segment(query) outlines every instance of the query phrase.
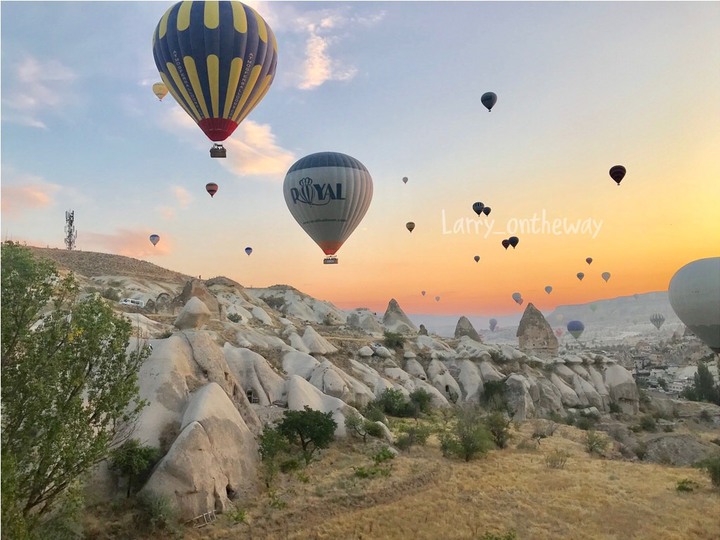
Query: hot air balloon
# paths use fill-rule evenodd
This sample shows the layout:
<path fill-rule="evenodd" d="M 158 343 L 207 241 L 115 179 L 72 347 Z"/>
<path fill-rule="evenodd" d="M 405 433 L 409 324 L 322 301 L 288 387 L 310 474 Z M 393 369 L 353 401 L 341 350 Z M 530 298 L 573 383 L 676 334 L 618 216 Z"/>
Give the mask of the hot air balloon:
<path fill-rule="evenodd" d="M 159 82 L 152 85 L 152 90 L 156 97 L 161 101 L 168 94 L 168 90 L 165 84 Z"/>
<path fill-rule="evenodd" d="M 574 320 L 567 323 L 567 330 L 577 341 L 582 334 L 584 330 L 584 324 L 580 321 Z"/>
<path fill-rule="evenodd" d="M 555 333 L 557 337 L 561 337 L 563 334 L 564 333 L 562 328 L 559 328 L 555 330 Z"/>
<path fill-rule="evenodd" d="M 477 255 L 473 257 L 475 258 L 474 259 L 476 263 L 478 263 L 480 259 L 481 258 Z"/>
<path fill-rule="evenodd" d="M 521 294 L 518 292 L 516 292 L 512 294 L 512 298 L 518 305 L 522 305 L 523 301 Z"/>
<path fill-rule="evenodd" d="M 231 1 L 182 1 L 171 6 L 160 20 L 153 34 L 153 56 L 162 80 L 173 97 L 215 144 L 211 150 L 211 157 L 226 157 L 225 149 L 220 143 L 229 137 L 266 94 L 274 79 L 277 61 L 277 43 L 273 32 L 266 22 L 253 8 L 235 0 Z"/>
<path fill-rule="evenodd" d="M 305 231 L 320 247 L 326 255 L 325 264 L 337 264 L 336 253 L 362 220 L 371 202 L 373 193 L 373 183 L 369 172 L 361 162 L 350 156 L 336 152 L 319 152 L 302 158 L 292 165 L 285 177 L 283 187 L 284 197 L 291 214 Z"/>
<path fill-rule="evenodd" d="M 244 250 L 247 255 L 250 256 L 253 251 L 253 248 L 248 246 L 248 247 L 244 248 L 246 249 Z"/>
<path fill-rule="evenodd" d="M 688 263 L 677 271 L 671 279 L 668 290 L 670 304 L 675 313 L 689 329 L 694 334 L 704 342 L 715 352 L 720 354 L 720 257 L 712 257 L 698 260 Z"/>
<path fill-rule="evenodd" d="M 659 313 L 656 313 L 652 315 L 651 316 L 649 320 L 659 331 L 660 328 L 663 324 L 665 320 L 665 316 Z"/>
<path fill-rule="evenodd" d="M 160 236 L 156 234 L 151 234 L 149 237 L 150 242 L 155 246 L 156 246 L 160 239 Z"/>
<path fill-rule="evenodd" d="M 483 207 L 482 211 L 487 217 L 491 212 L 491 208 L 487 206 L 485 206 L 486 207 Z"/>
<path fill-rule="evenodd" d="M 562 322 L 564 318 L 565 317 L 561 314 L 556 314 L 555 317 L 558 322 Z"/>
<path fill-rule="evenodd" d="M 408 181 L 408 177 L 403 177 L 402 180 L 404 184 L 405 182 L 405 185 Z"/>
<path fill-rule="evenodd" d="M 497 326 L 498 322 L 495 318 L 491 318 L 489 321 L 489 326 L 490 330 L 494 332 L 494 331 Z"/>
<path fill-rule="evenodd" d="M 439 302 L 440 300 L 440 296 L 436 296 L 435 298 L 436 302 Z"/>
<path fill-rule="evenodd" d="M 546 286 L 544 289 L 547 294 L 550 294 L 552 292 L 553 288 L 552 286 Z"/>
<path fill-rule="evenodd" d="M 407 230 L 408 230 L 411 234 L 415 227 L 415 223 L 413 222 L 407 222 L 406 225 Z"/>
<path fill-rule="evenodd" d="M 482 95 L 481 100 L 482 104 L 487 108 L 490 113 L 497 100 L 497 95 L 492 92 L 487 92 Z"/>
<path fill-rule="evenodd" d="M 510 244 L 509 240 L 505 239 L 501 242 L 503 246 L 506 250 L 507 250 L 510 245 Z"/>
<path fill-rule="evenodd" d="M 611 167 L 609 171 L 610 177 L 617 183 L 618 187 L 626 174 L 626 168 L 621 165 L 616 165 Z"/>
<path fill-rule="evenodd" d="M 425 296 L 426 295 L 426 291 L 422 290 L 424 291 L 421 291 L 422 296 Z"/>
<path fill-rule="evenodd" d="M 581 281 L 582 281 L 584 277 L 584 273 L 580 272 L 576 274 L 577 278 Z"/>
<path fill-rule="evenodd" d="M 590 307 L 591 311 L 595 312 L 597 310 L 598 306 L 595 304 L 591 304 Z"/>
<path fill-rule="evenodd" d="M 218 185 L 215 183 L 207 183 L 206 186 L 206 191 L 210 194 L 211 198 L 215 196 L 214 195 L 218 190 Z"/>
<path fill-rule="evenodd" d="M 481 202 L 475 202 L 472 206 L 472 208 L 478 216 L 482 213 L 484 208 L 484 204 Z"/>
<path fill-rule="evenodd" d="M 511 236 L 513 237 L 509 237 L 508 240 L 509 244 L 515 249 L 519 242 L 519 238 L 515 236 Z"/>
<path fill-rule="evenodd" d="M 585 259 L 587 264 L 590 265 L 593 261 L 594 260 L 590 257 L 589 257 Z"/>
<path fill-rule="evenodd" d="M 610 279 L 611 275 L 609 272 L 603 272 L 601 275 L 602 279 L 606 282 Z"/>

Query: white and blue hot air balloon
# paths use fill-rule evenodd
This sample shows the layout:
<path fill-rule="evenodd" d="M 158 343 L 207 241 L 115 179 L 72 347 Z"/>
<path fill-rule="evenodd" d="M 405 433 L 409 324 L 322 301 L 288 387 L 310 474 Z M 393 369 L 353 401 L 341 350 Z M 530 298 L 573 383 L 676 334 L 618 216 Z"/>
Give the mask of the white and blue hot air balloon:
<path fill-rule="evenodd" d="M 367 168 L 358 160 L 348 155 L 336 152 L 319 152 L 300 158 L 287 172 L 283 186 L 284 197 L 291 214 L 304 230 L 318 245 L 326 255 L 324 264 L 337 264 L 336 253 L 363 219 L 371 203 L 373 192 L 373 182 Z"/>

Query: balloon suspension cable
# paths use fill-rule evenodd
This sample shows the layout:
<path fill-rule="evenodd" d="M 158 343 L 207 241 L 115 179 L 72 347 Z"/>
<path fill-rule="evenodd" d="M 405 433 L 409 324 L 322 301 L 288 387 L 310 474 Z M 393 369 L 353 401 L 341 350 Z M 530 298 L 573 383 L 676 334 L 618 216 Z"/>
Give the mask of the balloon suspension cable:
<path fill-rule="evenodd" d="M 215 143 L 211 149 L 210 150 L 210 156 L 213 158 L 226 158 L 226 149 L 220 144 Z"/>

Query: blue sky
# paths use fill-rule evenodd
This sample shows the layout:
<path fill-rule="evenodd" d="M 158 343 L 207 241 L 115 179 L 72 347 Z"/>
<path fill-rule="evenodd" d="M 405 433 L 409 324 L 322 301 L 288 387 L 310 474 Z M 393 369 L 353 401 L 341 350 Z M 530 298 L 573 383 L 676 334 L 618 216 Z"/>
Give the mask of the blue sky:
<path fill-rule="evenodd" d="M 35 245 L 63 247 L 64 210 L 75 210 L 79 249 L 124 254 L 192 275 L 226 275 L 249 287 L 286 283 L 344 307 L 366 305 L 381 310 L 394 295 L 409 312 L 497 312 L 518 310 L 509 295 L 519 289 L 528 300 L 547 283 L 555 287 L 554 297 L 537 296 L 540 307 L 665 288 L 674 270 L 693 259 L 717 254 L 720 238 L 716 215 L 720 196 L 720 2 L 251 2 L 276 33 L 279 51 L 277 76 L 267 95 L 226 143 L 228 159 L 210 159 L 208 139 L 169 95 L 160 103 L 150 90 L 159 77 L 152 57 L 151 38 L 157 22 L 173 2 L 2 2 L 2 236 Z M 345 152 L 362 161 L 373 175 L 375 194 L 368 215 L 339 253 L 341 264 L 334 269 L 321 266 L 322 254 L 290 216 L 281 193 L 285 171 L 301 156 L 326 150 Z M 444 223 L 471 216 L 470 207 L 475 200 L 484 200 L 504 223 L 544 210 L 553 217 L 603 222 L 598 236 L 522 237 L 525 250 L 508 263 L 497 237 L 443 232 Z M 593 256 L 614 279 L 579 289 L 574 277 L 586 256 Z M 606 174 L 610 165 L 626 164 L 629 174 L 618 189 Z M 491 114 L 481 106 L 480 95 L 494 90 L 499 101 Z M 203 188 L 208 181 L 221 185 L 213 200 Z M 419 290 L 444 299 L 426 306 Z M 410 219 L 418 224 L 411 236 L 403 227 Z M 162 236 L 156 248 L 147 239 L 152 232 Z"/>

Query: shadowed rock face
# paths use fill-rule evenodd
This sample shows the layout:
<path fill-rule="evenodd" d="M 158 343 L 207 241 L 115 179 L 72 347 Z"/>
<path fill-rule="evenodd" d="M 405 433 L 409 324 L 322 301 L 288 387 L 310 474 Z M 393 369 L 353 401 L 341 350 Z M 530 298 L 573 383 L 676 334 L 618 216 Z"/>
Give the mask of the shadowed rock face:
<path fill-rule="evenodd" d="M 383 325 L 385 329 L 391 332 L 402 333 L 417 333 L 418 329 L 407 316 L 400 307 L 398 303 L 395 299 L 391 299 L 383 317 Z"/>
<path fill-rule="evenodd" d="M 519 345 L 520 349 L 542 355 L 556 356 L 558 352 L 558 341 L 551 327 L 541 312 L 530 302 L 526 308 L 518 327 L 516 335 L 519 339 Z"/>
<path fill-rule="evenodd" d="M 193 279 L 187 282 L 181 293 L 173 302 L 174 305 L 183 306 L 193 297 L 199 298 L 207 307 L 212 315 L 215 316 L 219 315 L 220 311 L 220 307 L 217 299 L 214 295 L 200 279 Z"/>
<path fill-rule="evenodd" d="M 463 316 L 458 320 L 455 331 L 454 336 L 455 338 L 459 338 L 463 336 L 467 336 L 471 339 L 475 341 L 482 342 L 481 338 L 467 317 Z"/>

